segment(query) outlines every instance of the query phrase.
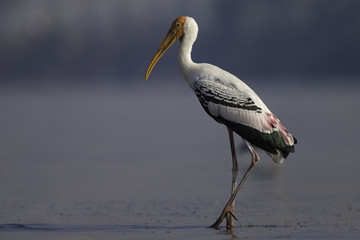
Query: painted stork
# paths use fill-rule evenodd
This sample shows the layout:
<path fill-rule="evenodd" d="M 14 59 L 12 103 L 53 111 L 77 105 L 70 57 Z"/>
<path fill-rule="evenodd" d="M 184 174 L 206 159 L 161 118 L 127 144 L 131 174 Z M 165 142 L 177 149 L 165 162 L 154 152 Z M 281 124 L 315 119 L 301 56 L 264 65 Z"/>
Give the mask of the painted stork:
<path fill-rule="evenodd" d="M 173 43 L 178 39 L 180 40 L 180 45 L 178 53 L 178 62 L 182 73 L 191 88 L 195 93 L 200 103 L 206 112 L 216 121 L 226 126 L 228 131 L 232 156 L 232 181 L 231 196 L 222 211 L 219 217 L 211 227 L 218 228 L 222 221 L 226 219 L 226 229 L 233 229 L 233 218 L 237 220 L 234 214 L 234 206 L 236 196 L 253 168 L 260 159 L 252 145 L 264 150 L 273 160 L 276 163 L 282 163 L 289 153 L 294 151 L 294 145 L 297 141 L 285 128 L 266 106 L 254 91 L 242 81 L 230 73 L 210 64 L 204 63 L 193 63 L 191 56 L 192 47 L 197 37 L 198 31 L 198 26 L 193 18 L 181 16 L 175 19 L 152 59 L 146 71 L 145 79 L 146 80 L 157 62 Z M 237 187 L 237 182 L 238 166 L 234 142 L 233 131 L 242 137 L 248 148 L 252 156 L 252 160 L 250 165 Z"/>

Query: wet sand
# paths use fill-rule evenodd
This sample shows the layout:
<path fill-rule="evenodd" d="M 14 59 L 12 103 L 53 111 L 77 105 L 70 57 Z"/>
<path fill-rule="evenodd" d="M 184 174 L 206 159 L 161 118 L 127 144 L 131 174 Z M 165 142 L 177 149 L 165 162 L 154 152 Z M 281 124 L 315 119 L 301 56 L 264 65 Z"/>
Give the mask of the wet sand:
<path fill-rule="evenodd" d="M 299 141 L 293 154 L 280 166 L 275 164 L 264 154 L 238 196 L 234 213 L 240 219 L 232 233 L 207 228 L 214 222 L 230 194 L 231 172 L 231 158 L 226 129 L 209 118 L 203 110 L 194 95 L 184 82 L 162 86 L 153 82 L 137 86 L 95 87 L 23 88 L 9 87 L 1 89 L 0 100 L 1 119 L 0 134 L 0 239 L 221 239 L 241 239 L 246 238 L 265 239 L 280 238 L 303 239 L 358 239 L 360 235 L 360 183 L 358 151 L 360 146 L 358 125 L 360 96 L 359 85 L 353 86 L 354 82 L 340 85 L 323 85 L 319 84 L 302 86 L 300 81 L 293 85 L 280 84 L 276 86 L 250 84 L 273 112 Z M 241 140 L 236 138 L 240 168 L 243 172 L 250 162 L 250 155 L 243 149 Z"/>

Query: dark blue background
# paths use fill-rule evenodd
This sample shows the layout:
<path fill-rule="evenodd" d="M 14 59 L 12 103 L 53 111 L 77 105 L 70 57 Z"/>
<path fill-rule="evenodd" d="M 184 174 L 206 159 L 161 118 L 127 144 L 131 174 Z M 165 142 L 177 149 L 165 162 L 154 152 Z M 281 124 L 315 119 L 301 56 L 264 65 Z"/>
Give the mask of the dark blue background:
<path fill-rule="evenodd" d="M 360 73 L 360 2 L 355 0 L 334 1 L 320 0 L 289 1 L 285 0 L 267 1 L 263 0 L 247 1 L 152 1 L 117 1 L 113 0 L 97 1 L 78 0 L 74 1 L 1 1 L 0 6 L 0 78 L 2 83 L 27 82 L 49 84 L 59 82 L 65 83 L 76 82 L 131 82 L 143 80 L 146 67 L 172 22 L 177 16 L 184 15 L 192 16 L 199 24 L 199 35 L 193 51 L 193 61 L 213 63 L 233 73 L 242 79 L 256 75 L 258 79 L 274 78 L 289 79 L 299 76 L 304 80 L 313 79 L 323 80 L 334 78 L 346 78 L 356 79 Z M 152 75 L 163 75 L 167 78 L 181 78 L 177 65 L 175 44 L 159 63 Z"/>

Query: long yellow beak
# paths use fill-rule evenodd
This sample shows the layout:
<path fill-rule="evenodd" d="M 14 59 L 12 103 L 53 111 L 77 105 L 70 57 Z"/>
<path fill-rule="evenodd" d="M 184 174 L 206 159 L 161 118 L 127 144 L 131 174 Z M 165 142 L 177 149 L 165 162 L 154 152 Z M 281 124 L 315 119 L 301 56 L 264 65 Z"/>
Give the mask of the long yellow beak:
<path fill-rule="evenodd" d="M 152 70 L 157 62 L 176 40 L 180 38 L 183 34 L 183 25 L 185 21 L 185 17 L 178 17 L 173 23 L 171 27 L 163 40 L 160 45 L 152 59 L 148 67 L 146 72 L 145 79 L 147 80 Z"/>

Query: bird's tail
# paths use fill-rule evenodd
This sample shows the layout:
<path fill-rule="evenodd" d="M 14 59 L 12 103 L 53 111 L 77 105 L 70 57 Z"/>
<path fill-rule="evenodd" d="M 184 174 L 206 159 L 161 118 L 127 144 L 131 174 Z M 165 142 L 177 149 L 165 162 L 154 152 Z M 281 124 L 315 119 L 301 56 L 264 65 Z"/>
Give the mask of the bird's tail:
<path fill-rule="evenodd" d="M 280 164 L 282 164 L 284 160 L 287 157 L 282 154 L 284 153 L 276 149 L 277 153 L 277 154 L 272 153 L 265 151 L 272 159 L 275 163 Z"/>

